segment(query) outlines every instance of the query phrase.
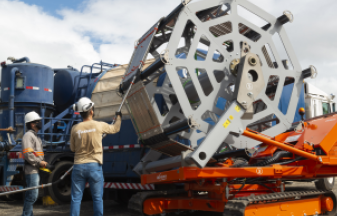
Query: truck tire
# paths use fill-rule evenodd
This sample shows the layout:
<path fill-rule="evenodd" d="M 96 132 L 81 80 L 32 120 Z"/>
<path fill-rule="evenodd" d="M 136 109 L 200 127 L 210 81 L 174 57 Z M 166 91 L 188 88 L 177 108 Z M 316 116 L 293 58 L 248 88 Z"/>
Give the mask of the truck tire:
<path fill-rule="evenodd" d="M 63 204 L 70 203 L 71 199 L 71 174 L 68 174 L 63 181 L 62 181 L 56 185 L 53 185 L 50 187 L 48 189 L 49 194 L 54 201 L 59 204 Z M 67 161 L 62 161 L 58 163 L 57 163 L 53 172 L 49 175 L 48 182 L 54 182 L 58 180 L 73 164 L 73 162 Z"/>
<path fill-rule="evenodd" d="M 138 192 L 136 191 L 132 191 L 122 190 L 118 190 L 117 193 L 118 198 L 119 199 L 115 200 L 113 200 L 121 205 L 127 205 L 132 196 Z"/>
<path fill-rule="evenodd" d="M 329 178 L 319 179 L 319 180 L 315 182 L 316 189 L 319 190 L 332 190 L 334 186 L 335 180 L 334 176 Z"/>

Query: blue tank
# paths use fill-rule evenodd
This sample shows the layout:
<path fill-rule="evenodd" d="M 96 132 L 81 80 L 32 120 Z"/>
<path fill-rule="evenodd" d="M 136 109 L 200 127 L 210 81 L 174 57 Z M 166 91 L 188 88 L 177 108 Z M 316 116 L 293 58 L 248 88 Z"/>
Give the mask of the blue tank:
<path fill-rule="evenodd" d="M 15 128 L 15 132 L 11 136 L 12 141 L 17 141 L 21 139 L 23 135 L 25 126 L 24 117 L 27 112 L 35 111 L 42 116 L 51 117 L 54 110 L 53 100 L 54 82 L 54 72 L 51 68 L 44 65 L 29 63 L 13 63 L 15 64 L 2 65 L 1 78 L 1 92 L 0 115 L 0 128 L 6 128 L 11 127 Z M 0 132 L 0 141 L 8 140 L 7 133 L 5 132 Z"/>
<path fill-rule="evenodd" d="M 18 63 L 14 64 L 10 64 L 2 67 L 1 80 L 1 99 L 3 103 L 9 102 L 10 94 L 11 74 L 11 70 L 16 67 L 20 73 L 17 72 L 15 78 L 15 97 L 14 102 L 22 102 L 43 103 L 53 105 L 54 78 L 54 71 L 50 67 L 43 65 L 31 63 Z"/>
<path fill-rule="evenodd" d="M 89 80 L 89 73 L 83 73 L 80 79 L 80 72 L 75 69 L 56 69 L 55 71 L 54 84 L 55 88 L 54 95 L 54 103 L 56 108 L 58 112 L 61 112 L 70 106 L 75 103 L 75 97 L 77 93 L 77 97 L 86 96 L 90 97 L 91 95 L 90 88 L 86 93 L 87 86 L 95 80 L 98 74 L 92 74 L 90 81 Z M 86 95 L 90 93 L 90 96 Z"/>

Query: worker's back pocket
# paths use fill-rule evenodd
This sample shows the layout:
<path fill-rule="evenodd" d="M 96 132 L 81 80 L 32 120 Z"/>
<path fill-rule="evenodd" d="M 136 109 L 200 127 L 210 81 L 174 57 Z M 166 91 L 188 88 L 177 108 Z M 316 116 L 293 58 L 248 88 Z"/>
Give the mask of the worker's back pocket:
<path fill-rule="evenodd" d="M 103 174 L 102 170 L 98 171 L 100 170 L 95 170 L 89 173 L 89 184 L 90 182 L 97 183 L 101 181 L 103 181 Z"/>
<path fill-rule="evenodd" d="M 86 170 L 90 172 L 88 173 L 87 174 L 88 178 L 91 179 L 92 182 L 96 183 L 102 181 L 103 177 L 102 170 L 102 165 L 97 163 L 88 163 L 87 165 L 89 169 L 90 170 Z"/>

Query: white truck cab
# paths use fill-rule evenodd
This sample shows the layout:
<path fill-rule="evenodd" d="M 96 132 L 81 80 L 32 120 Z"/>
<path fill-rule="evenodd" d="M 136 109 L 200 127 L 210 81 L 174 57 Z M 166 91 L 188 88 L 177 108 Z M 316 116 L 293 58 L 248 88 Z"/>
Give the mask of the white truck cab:
<path fill-rule="evenodd" d="M 305 98 L 306 119 L 309 119 L 318 116 L 328 114 L 334 112 L 336 112 L 336 104 L 333 100 L 335 96 L 334 94 L 328 94 L 314 86 L 314 85 L 307 83 L 304 84 Z"/>

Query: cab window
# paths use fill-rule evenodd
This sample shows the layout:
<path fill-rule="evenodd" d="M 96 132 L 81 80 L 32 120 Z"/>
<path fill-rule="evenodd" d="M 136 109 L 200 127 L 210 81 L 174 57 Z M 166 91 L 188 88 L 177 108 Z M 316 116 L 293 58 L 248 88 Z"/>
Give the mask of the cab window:
<path fill-rule="evenodd" d="M 322 105 L 323 111 L 323 115 L 331 113 L 330 112 L 330 104 L 328 103 L 324 103 L 323 101 Z"/>

